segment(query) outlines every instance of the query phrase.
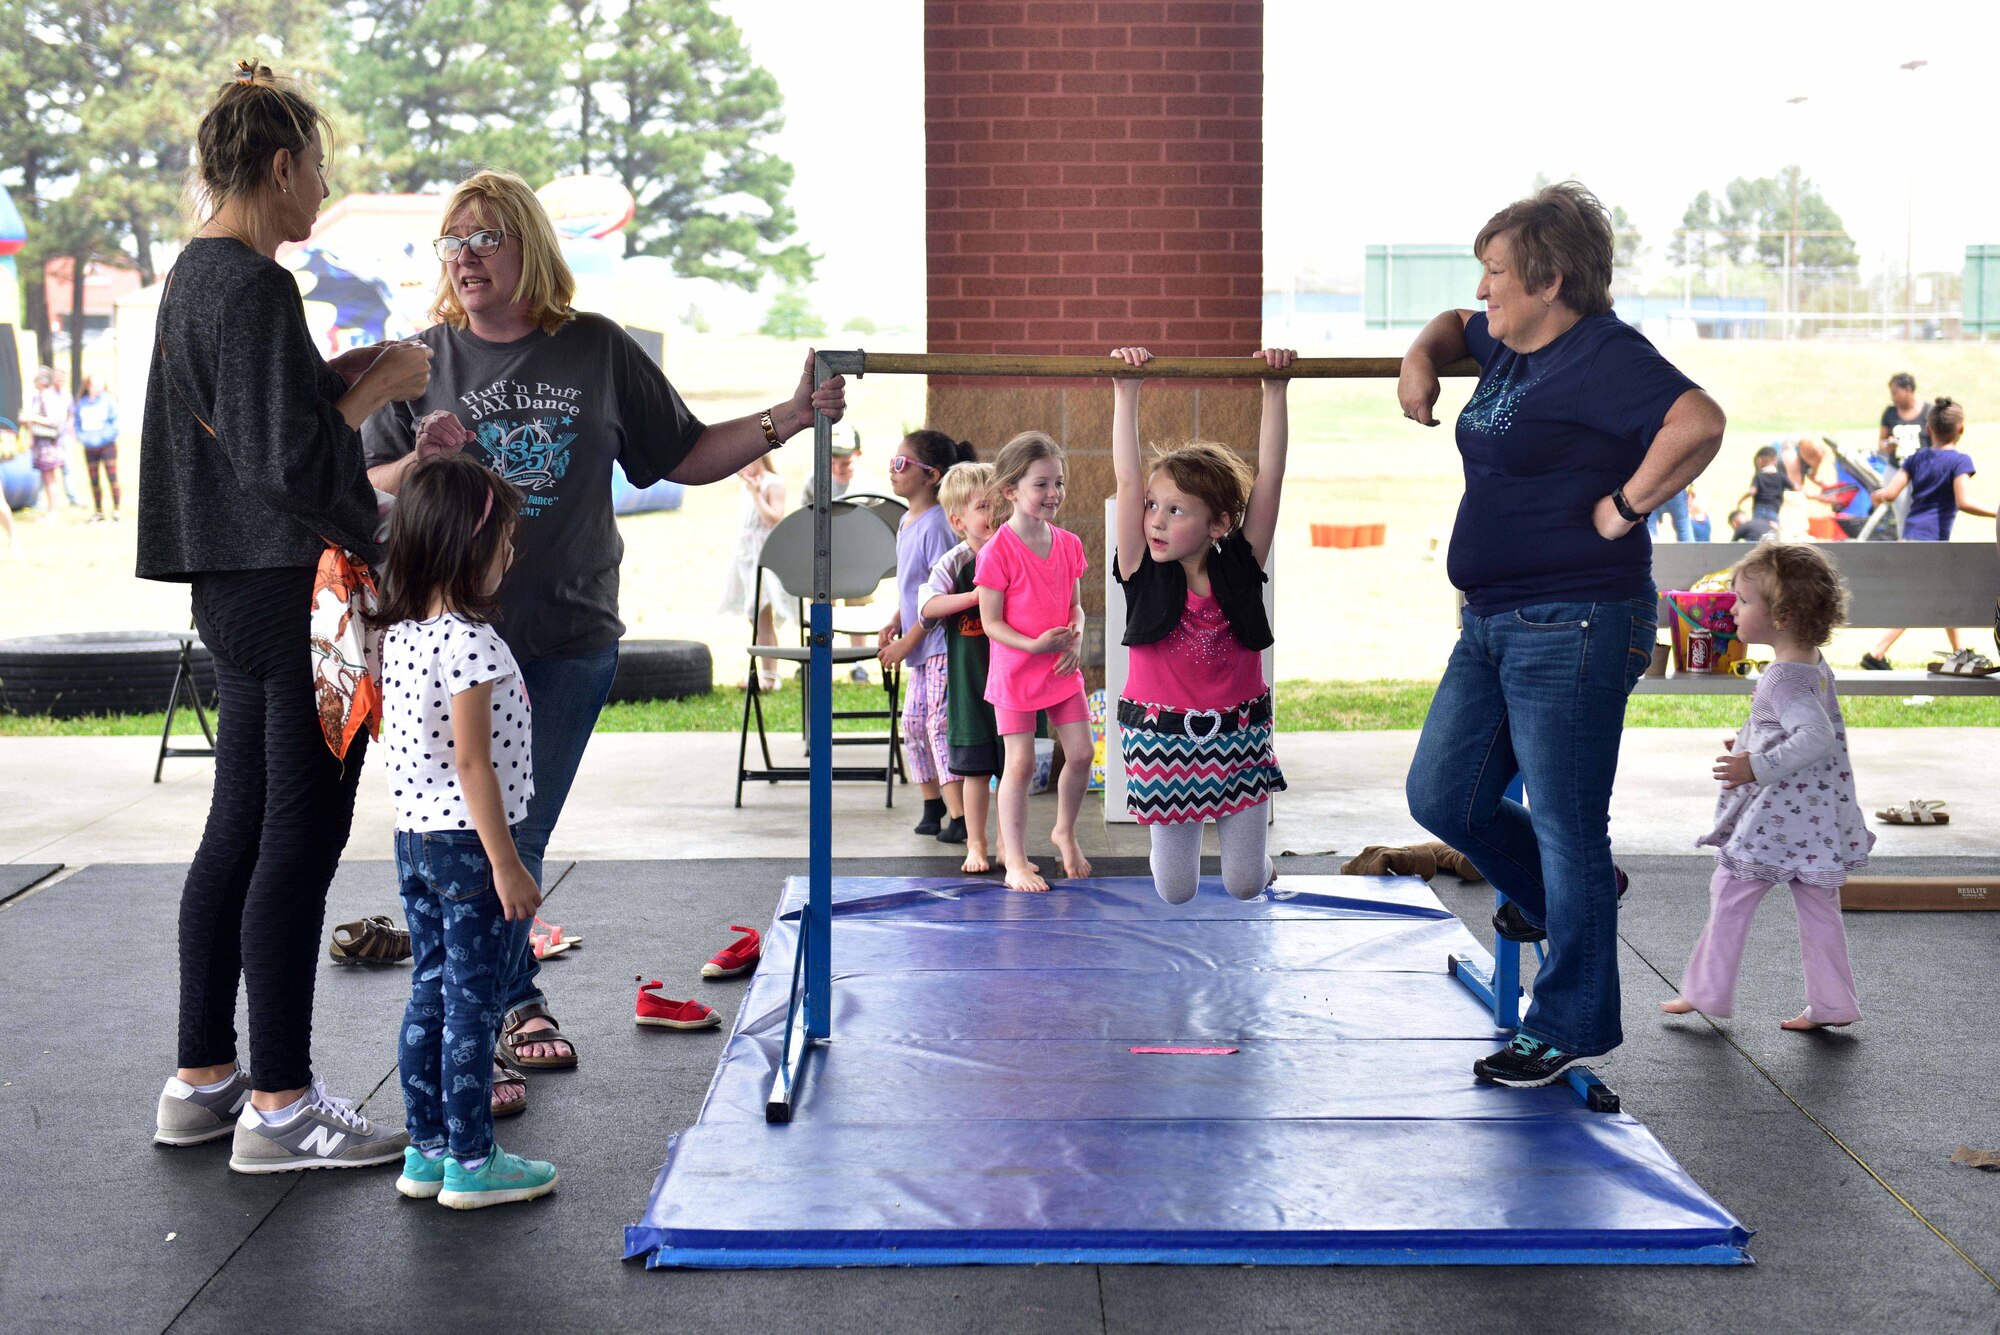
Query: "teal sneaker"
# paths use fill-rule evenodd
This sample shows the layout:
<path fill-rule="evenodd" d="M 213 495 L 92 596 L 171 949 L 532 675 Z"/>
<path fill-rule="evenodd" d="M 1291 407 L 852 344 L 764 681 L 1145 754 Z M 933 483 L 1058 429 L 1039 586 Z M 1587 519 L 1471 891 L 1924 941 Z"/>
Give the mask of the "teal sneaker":
<path fill-rule="evenodd" d="M 413 1146 L 405 1148 L 402 1174 L 397 1181 L 396 1188 L 403 1196 L 414 1199 L 435 1199 L 444 1188 L 446 1155 L 432 1159 Z"/>
<path fill-rule="evenodd" d="M 488 1206 L 535 1199 L 553 1190 L 558 1180 L 557 1170 L 549 1162 L 524 1159 L 505 1151 L 496 1144 L 485 1161 L 477 1171 L 466 1170 L 454 1156 L 445 1158 L 441 1192 L 436 1196 L 440 1204 L 456 1209 L 476 1209 Z"/>

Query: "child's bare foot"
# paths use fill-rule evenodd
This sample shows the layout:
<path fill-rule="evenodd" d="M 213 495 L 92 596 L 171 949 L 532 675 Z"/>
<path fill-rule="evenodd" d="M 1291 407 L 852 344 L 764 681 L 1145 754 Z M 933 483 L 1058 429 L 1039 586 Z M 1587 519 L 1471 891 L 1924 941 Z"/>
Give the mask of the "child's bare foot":
<path fill-rule="evenodd" d="M 971 874 L 984 873 L 992 870 L 987 851 L 983 844 L 968 841 L 967 853 L 961 865 L 962 873 Z"/>
<path fill-rule="evenodd" d="M 1697 1009 L 1691 1004 L 1682 999 L 1677 998 L 1659 1003 L 1661 1010 L 1666 1013 L 1675 1015 L 1688 1014 L 1693 1012 Z"/>
<path fill-rule="evenodd" d="M 1780 1028 L 1784 1030 L 1798 1032 L 1806 1032 L 1826 1028 L 1831 1029 L 1846 1028 L 1850 1022 L 1824 1023 L 1812 1021 L 1807 1012 L 1802 1012 L 1798 1017 L 1781 1022 Z"/>
<path fill-rule="evenodd" d="M 1072 831 L 1053 831 L 1051 838 L 1061 857 L 1064 876 L 1071 879 L 1088 878 L 1093 870 L 1091 864 L 1083 854 Z"/>
<path fill-rule="evenodd" d="M 1011 863 L 1006 867 L 1005 884 L 1010 890 L 1032 893 L 1043 893 L 1048 891 L 1049 887 L 1045 880 L 1038 874 L 1033 864 L 1023 863 Z"/>

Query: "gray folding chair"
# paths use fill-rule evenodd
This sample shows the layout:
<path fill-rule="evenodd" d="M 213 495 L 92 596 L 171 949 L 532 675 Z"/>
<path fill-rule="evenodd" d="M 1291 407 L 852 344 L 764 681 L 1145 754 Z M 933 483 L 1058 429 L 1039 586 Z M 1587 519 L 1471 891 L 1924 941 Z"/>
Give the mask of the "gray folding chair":
<path fill-rule="evenodd" d="M 735 805 L 741 807 L 744 781 L 759 779 L 769 782 L 810 779 L 807 765 L 780 766 L 772 759 L 755 660 L 766 657 L 805 665 L 811 655 L 808 646 L 755 645 L 756 615 L 767 577 L 778 584 L 778 595 L 804 602 L 812 592 L 813 512 L 801 509 L 786 516 L 768 535 L 760 559 L 751 604 L 751 659 L 739 745 L 739 761 Z M 832 502 L 832 572 L 830 596 L 838 599 L 871 595 L 895 565 L 895 533 L 868 509 L 841 501 Z M 884 760 L 880 766 L 834 766 L 834 780 L 877 780 L 885 784 L 885 805 L 893 806 L 894 785 L 901 774 L 899 710 L 900 673 L 891 669 L 883 678 L 888 707 L 882 710 L 834 711 L 833 719 L 886 718 L 887 734 L 835 734 L 835 746 L 885 746 Z M 834 645 L 831 658 L 835 665 L 865 661 L 877 656 L 873 647 Z M 754 713 L 764 768 L 747 768 L 748 734 Z M 801 675 L 803 709 L 811 709 L 810 682 Z"/>

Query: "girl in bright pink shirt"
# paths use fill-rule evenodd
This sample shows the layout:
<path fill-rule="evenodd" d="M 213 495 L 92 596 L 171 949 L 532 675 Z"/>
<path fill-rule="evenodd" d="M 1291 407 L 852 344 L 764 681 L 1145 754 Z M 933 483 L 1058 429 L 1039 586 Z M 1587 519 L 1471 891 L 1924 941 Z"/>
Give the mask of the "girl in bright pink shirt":
<path fill-rule="evenodd" d="M 1067 878 L 1086 878 L 1092 870 L 1076 841 L 1075 824 L 1089 777 L 1094 751 L 1079 659 L 1084 621 L 1079 582 L 1088 565 L 1080 539 L 1051 523 L 1061 507 L 1064 490 L 1063 452 L 1042 432 L 1025 432 L 1006 443 L 995 462 L 995 485 L 1012 514 L 976 558 L 975 579 L 991 657 L 985 698 L 992 704 L 1005 750 L 998 802 L 1006 885 L 1015 890 L 1042 892 L 1049 886 L 1026 856 L 1025 829 L 1037 713 L 1045 710 L 1065 761 L 1058 783 L 1058 815 L 1052 835 Z"/>
<path fill-rule="evenodd" d="M 1269 795 L 1286 787 L 1273 752 L 1273 709 L 1260 654 L 1274 642 L 1263 600 L 1264 566 L 1274 537 L 1287 448 L 1286 379 L 1264 379 L 1258 467 L 1254 477 L 1243 459 L 1227 446 L 1199 441 L 1163 451 L 1142 468 L 1138 435 L 1139 378 L 1114 379 L 1113 458 L 1116 481 L 1117 574 L 1126 595 L 1129 672 L 1117 714 L 1129 809 L 1151 832 L 1151 865 L 1158 893 L 1170 904 L 1187 903 L 1199 887 L 1202 823 L 1214 819 L 1218 827 L 1224 888 L 1237 899 L 1253 899 L 1275 876 L 1265 848 Z M 1111 355 L 1137 367 L 1151 358 L 1144 348 L 1120 348 Z M 1273 349 L 1258 354 L 1280 370 L 1294 359 L 1291 350 Z"/>

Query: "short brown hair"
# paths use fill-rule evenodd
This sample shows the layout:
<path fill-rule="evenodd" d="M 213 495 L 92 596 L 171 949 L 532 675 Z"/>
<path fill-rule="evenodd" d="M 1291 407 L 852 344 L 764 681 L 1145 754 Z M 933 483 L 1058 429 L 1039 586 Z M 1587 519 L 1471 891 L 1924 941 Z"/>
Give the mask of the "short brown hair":
<path fill-rule="evenodd" d="M 470 207 L 483 226 L 496 228 L 517 239 L 523 251 L 521 280 L 508 300 L 528 304 L 528 319 L 545 333 L 554 334 L 572 319 L 576 284 L 542 203 L 522 176 L 507 171 L 479 170 L 455 187 L 443 213 L 445 227 L 463 209 Z M 437 294 L 430 313 L 432 318 L 462 330 L 469 320 L 452 287 L 448 265 L 441 264 Z"/>
<path fill-rule="evenodd" d="M 482 588 L 496 552 L 515 526 L 523 493 L 472 455 L 457 453 L 426 458 L 411 469 L 400 486 L 390 522 L 380 608 L 370 621 L 381 628 L 401 621 L 429 619 L 433 600 L 441 599 L 447 610 L 480 621 L 490 620 L 497 601 Z"/>
<path fill-rule="evenodd" d="M 1211 520 L 1224 517 L 1232 531 L 1242 524 L 1255 474 L 1246 461 L 1231 448 L 1214 442 L 1196 441 L 1156 451 L 1147 477 L 1163 471 L 1177 489 L 1200 500 L 1210 511 Z"/>
<path fill-rule="evenodd" d="M 1519 200 L 1492 216 L 1476 237 L 1472 253 L 1483 261 L 1489 242 L 1498 235 L 1509 235 L 1514 268 L 1530 293 L 1562 280 L 1557 299 L 1581 316 L 1604 314 L 1612 309 L 1610 289 L 1614 264 L 1615 236 L 1608 211 L 1586 187 L 1573 180 L 1545 187 L 1531 197 Z"/>
<path fill-rule="evenodd" d="M 1755 577 L 1770 607 L 1773 621 L 1807 645 L 1816 647 L 1828 643 L 1834 629 L 1846 621 L 1848 593 L 1832 563 L 1815 544 L 1770 539 L 1761 542 L 1731 569 L 1732 583 L 1747 574 Z"/>
<path fill-rule="evenodd" d="M 1953 444 L 1957 441 L 1963 433 L 1966 412 L 1961 404 L 1947 396 L 1940 396 L 1934 400 L 1927 417 L 1926 428 L 1935 443 Z"/>
<path fill-rule="evenodd" d="M 1053 458 L 1060 462 L 1066 458 L 1061 446 L 1044 431 L 1031 430 L 1017 434 L 1002 447 L 994 463 L 995 517 L 1000 519 L 1011 513 L 1012 503 L 1004 495 L 1007 488 L 1017 486 L 1035 462 L 1045 458 Z"/>
<path fill-rule="evenodd" d="M 330 121 L 299 82 L 274 75 L 270 67 L 239 60 L 234 77 L 217 90 L 199 124 L 190 193 L 193 210 L 199 217 L 211 216 L 232 198 L 253 199 L 271 184 L 271 160 L 281 148 L 300 156 L 318 135 L 323 143 L 330 138 Z"/>

